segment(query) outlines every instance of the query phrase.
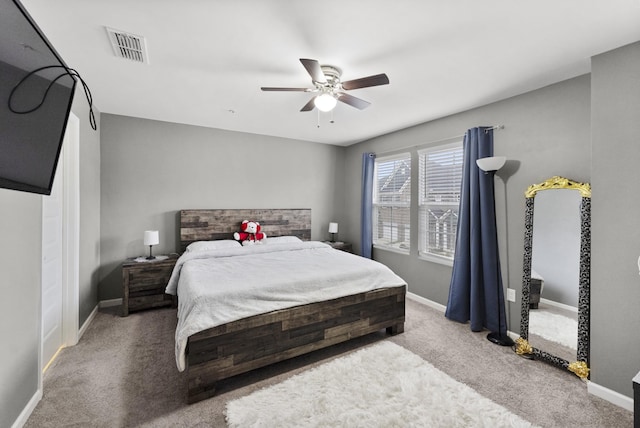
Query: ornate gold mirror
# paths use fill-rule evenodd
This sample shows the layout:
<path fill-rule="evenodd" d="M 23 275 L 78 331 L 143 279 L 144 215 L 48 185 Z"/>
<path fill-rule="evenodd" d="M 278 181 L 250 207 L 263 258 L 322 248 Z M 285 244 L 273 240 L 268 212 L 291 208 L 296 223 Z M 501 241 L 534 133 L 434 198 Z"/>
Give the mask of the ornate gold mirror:
<path fill-rule="evenodd" d="M 589 183 L 579 183 L 556 175 L 542 183 L 531 185 L 525 193 L 526 203 L 521 321 L 520 337 L 516 342 L 516 352 L 521 355 L 541 360 L 574 373 L 585 380 L 588 376 L 589 350 L 590 270 L 590 223 L 591 189 Z"/>

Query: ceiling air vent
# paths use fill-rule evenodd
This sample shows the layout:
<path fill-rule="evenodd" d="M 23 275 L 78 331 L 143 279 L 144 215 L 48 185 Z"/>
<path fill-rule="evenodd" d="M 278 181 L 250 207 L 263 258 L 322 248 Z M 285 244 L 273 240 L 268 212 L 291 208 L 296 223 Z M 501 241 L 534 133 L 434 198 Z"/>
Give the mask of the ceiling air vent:
<path fill-rule="evenodd" d="M 148 63 L 148 58 L 146 48 L 146 42 L 144 37 L 105 27 L 107 31 L 114 53 L 118 57 L 141 63 Z"/>

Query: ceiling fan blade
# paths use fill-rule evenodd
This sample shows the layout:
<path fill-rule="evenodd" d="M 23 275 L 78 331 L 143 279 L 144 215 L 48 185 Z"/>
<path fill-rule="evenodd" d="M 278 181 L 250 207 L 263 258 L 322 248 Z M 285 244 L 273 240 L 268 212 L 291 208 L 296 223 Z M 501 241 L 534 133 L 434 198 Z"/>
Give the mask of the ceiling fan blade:
<path fill-rule="evenodd" d="M 315 106 L 314 102 L 316 97 L 313 97 L 304 107 L 300 110 L 301 112 L 312 111 L 315 107 Z"/>
<path fill-rule="evenodd" d="M 383 74 L 374 75 L 366 77 L 343 82 L 342 83 L 342 89 L 349 90 L 361 88 L 389 84 L 389 80 L 386 74 L 382 73 Z"/>
<path fill-rule="evenodd" d="M 291 91 L 308 92 L 312 91 L 312 89 L 306 88 L 297 88 L 277 87 L 261 87 L 262 92 L 263 91 Z"/>
<path fill-rule="evenodd" d="M 300 61 L 307 71 L 312 78 L 313 82 L 325 83 L 327 82 L 326 78 L 318 61 L 311 59 L 305 59 L 301 58 Z"/>
<path fill-rule="evenodd" d="M 371 103 L 356 97 L 341 92 L 337 94 L 338 96 L 338 100 L 349 105 L 362 110 L 368 107 Z"/>

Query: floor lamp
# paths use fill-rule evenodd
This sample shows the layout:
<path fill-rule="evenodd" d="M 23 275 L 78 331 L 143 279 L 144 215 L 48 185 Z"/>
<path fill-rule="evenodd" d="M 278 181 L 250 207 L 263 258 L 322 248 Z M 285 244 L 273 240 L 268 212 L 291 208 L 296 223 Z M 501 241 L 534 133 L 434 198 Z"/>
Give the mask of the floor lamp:
<path fill-rule="evenodd" d="M 479 168 L 487 174 L 490 174 L 492 179 L 494 178 L 496 172 L 503 167 L 506 161 L 506 157 L 502 156 L 495 157 L 488 157 L 477 159 L 476 162 Z M 506 334 L 502 334 L 501 315 L 499 310 L 500 306 L 499 298 L 500 294 L 498 289 L 497 294 L 498 303 L 498 331 L 489 333 L 487 337 L 488 340 L 496 344 L 503 346 L 514 346 L 514 341 Z M 500 287 L 500 283 L 496 283 L 496 287 Z M 494 228 L 497 234 L 497 224 Z M 494 205 L 495 203 L 495 189 L 494 191 Z M 496 220 L 494 214 L 494 223 Z M 491 185 L 494 186 L 493 180 Z"/>

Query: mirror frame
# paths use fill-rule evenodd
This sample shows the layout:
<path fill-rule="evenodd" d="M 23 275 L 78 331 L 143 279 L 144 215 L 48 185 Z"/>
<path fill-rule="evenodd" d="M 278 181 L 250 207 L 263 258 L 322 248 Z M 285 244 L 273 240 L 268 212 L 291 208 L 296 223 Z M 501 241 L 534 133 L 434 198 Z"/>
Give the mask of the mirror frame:
<path fill-rule="evenodd" d="M 591 187 L 589 183 L 581 183 L 559 176 L 555 176 L 543 182 L 529 186 L 525 193 L 526 203 L 525 222 L 523 273 L 520 336 L 516 341 L 516 353 L 520 355 L 546 362 L 558 367 L 572 372 L 582 379 L 588 379 L 589 375 L 590 304 L 590 267 L 591 231 L 590 227 L 591 219 Z M 550 189 L 566 189 L 579 191 L 581 195 L 581 228 L 579 274 L 578 311 L 578 337 L 576 361 L 571 362 L 531 346 L 528 342 L 529 330 L 529 313 L 533 233 L 534 205 L 535 197 L 538 192 Z"/>

